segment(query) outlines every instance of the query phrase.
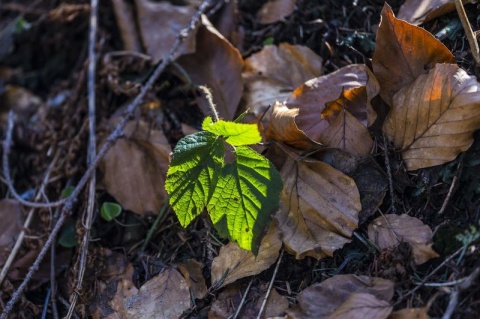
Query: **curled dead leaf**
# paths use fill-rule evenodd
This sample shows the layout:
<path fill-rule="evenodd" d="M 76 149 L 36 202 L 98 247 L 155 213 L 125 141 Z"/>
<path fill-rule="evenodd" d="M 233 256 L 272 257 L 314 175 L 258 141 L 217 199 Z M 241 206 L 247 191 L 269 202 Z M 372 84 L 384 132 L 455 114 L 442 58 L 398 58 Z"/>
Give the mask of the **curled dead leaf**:
<path fill-rule="evenodd" d="M 418 0 L 408 0 L 400 7 L 397 18 L 406 21 L 415 25 L 419 25 L 423 23 L 444 15 L 455 10 L 455 6 L 453 0 L 424 0 L 419 2 Z M 463 3 L 469 2 L 464 0 Z"/>
<path fill-rule="evenodd" d="M 280 249 L 282 244 L 278 228 L 272 222 L 267 233 L 262 240 L 259 249 L 257 257 L 251 252 L 240 248 L 236 243 L 230 243 L 222 247 L 218 256 L 214 258 L 211 269 L 212 283 L 221 283 L 220 288 L 242 278 L 255 275 L 260 273 L 271 266 L 278 258 Z"/>
<path fill-rule="evenodd" d="M 442 164 L 452 160 L 460 153 L 468 149 L 473 142 L 473 132 L 480 128 L 480 85 L 474 76 L 470 76 L 456 65 L 448 64 L 437 64 L 428 74 L 420 75 L 414 82 L 404 87 L 393 97 L 392 108 L 384 121 L 383 130 L 389 139 L 394 142 L 396 148 L 400 149 L 408 171 Z"/>
<path fill-rule="evenodd" d="M 290 109 L 284 104 L 276 101 L 273 107 L 273 111 L 269 125 L 265 134 L 266 140 L 269 140 L 286 143 L 285 144 L 300 150 L 309 150 L 321 148 L 322 145 L 312 140 L 302 131 L 298 128 L 295 122 L 295 118 L 300 111 L 296 108 Z"/>
<path fill-rule="evenodd" d="M 432 248 L 432 242 L 433 234 L 431 228 L 415 217 L 411 217 L 406 214 L 399 215 L 389 214 L 377 218 L 368 226 L 368 237 L 382 250 L 397 246 L 401 242 L 405 242 L 411 245 L 415 264 L 421 264 L 431 259 L 439 256 Z"/>
<path fill-rule="evenodd" d="M 296 88 L 287 100 L 287 107 L 292 108 L 299 108 L 299 113 L 295 120 L 298 127 L 311 139 L 331 147 L 338 147 L 357 155 L 365 156 L 369 154 L 373 142 L 365 125 L 373 123 L 376 117 L 375 113 L 369 102 L 379 92 L 379 86 L 373 75 L 366 66 L 357 64 L 347 66 L 335 72 L 308 81 Z M 353 116 L 347 115 L 348 111 Z"/>
<path fill-rule="evenodd" d="M 202 299 L 206 295 L 207 291 L 207 287 L 204 278 L 202 274 L 202 270 L 203 264 L 193 259 L 189 259 L 184 262 L 178 265 L 178 268 L 184 277 L 195 299 Z"/>
<path fill-rule="evenodd" d="M 454 63 L 455 59 L 453 55 L 444 45 L 428 32 L 422 28 L 410 24 L 396 18 L 388 4 L 385 4 L 381 14 L 381 21 L 376 38 L 376 46 L 372 61 L 373 70 L 376 77 L 382 85 L 380 91 L 380 96 L 391 106 L 393 95 L 405 86 L 413 82 L 419 75 L 424 74 L 434 67 L 436 63 Z"/>
<path fill-rule="evenodd" d="M 361 209 L 360 198 L 358 190 L 353 179 L 325 163 L 311 159 L 301 160 L 294 154 L 287 150 L 287 158 L 280 172 L 284 183 L 284 188 L 281 194 L 280 208 L 274 217 L 278 223 L 286 249 L 300 259 L 306 256 L 311 256 L 318 259 L 328 256 L 332 256 L 334 251 L 351 241 L 350 237 L 358 224 L 358 214 Z"/>

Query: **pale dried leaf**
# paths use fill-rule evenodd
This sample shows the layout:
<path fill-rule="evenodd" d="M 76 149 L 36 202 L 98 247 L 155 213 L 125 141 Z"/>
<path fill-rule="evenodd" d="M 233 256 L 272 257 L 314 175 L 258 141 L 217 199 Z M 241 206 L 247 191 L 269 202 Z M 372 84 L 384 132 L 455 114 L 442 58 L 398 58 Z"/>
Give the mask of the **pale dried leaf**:
<path fill-rule="evenodd" d="M 419 25 L 423 23 L 446 14 L 455 10 L 454 0 L 424 0 L 420 1 L 416 0 L 406 0 L 404 4 L 400 7 L 397 18 L 404 20 L 415 25 Z M 464 0 L 463 3 L 469 2 Z"/>
<path fill-rule="evenodd" d="M 434 67 L 436 63 L 454 63 L 455 59 L 451 52 L 439 41 L 435 37 L 425 30 L 401 20 L 395 18 L 391 9 L 386 3 L 382 11 L 381 22 L 376 37 L 376 48 L 372 60 L 373 71 L 378 81 L 382 84 L 380 92 L 381 97 L 391 106 L 393 95 L 405 86 L 413 82 L 419 75 L 424 74 Z"/>
<path fill-rule="evenodd" d="M 410 244 L 413 250 L 414 260 L 416 264 L 420 264 L 432 258 L 438 257 L 438 254 L 431 248 L 433 235 L 432 230 L 420 220 L 414 217 L 409 216 L 406 214 L 399 215 L 387 214 L 376 219 L 369 225 L 368 230 L 369 239 L 373 241 L 381 250 L 397 246 L 401 242 L 406 242 Z"/>
<path fill-rule="evenodd" d="M 164 319 L 179 318 L 182 313 L 190 307 L 190 294 L 188 286 L 184 279 L 179 272 L 172 268 L 166 268 L 163 272 L 147 281 L 140 289 L 138 293 L 127 299 L 125 303 L 128 313 L 130 319 L 151 319 L 149 318 Z"/>
<path fill-rule="evenodd" d="M 23 222 L 24 218 L 22 212 L 21 205 L 17 201 L 8 199 L 2 199 L 0 202 L 0 220 L 2 221 L 0 224 L 0 266 L 3 266 L 11 250 L 15 243 L 16 239 L 22 230 L 23 228 Z"/>
<path fill-rule="evenodd" d="M 192 259 L 188 259 L 187 261 L 178 265 L 178 268 L 184 277 L 195 298 L 198 299 L 202 299 L 207 292 L 207 287 L 204 278 L 202 274 L 202 270 L 203 264 L 197 261 Z"/>
<path fill-rule="evenodd" d="M 164 186 L 171 148 L 163 132 L 152 129 L 148 123 L 141 121 L 132 121 L 126 124 L 124 131 L 131 138 L 119 139 L 107 153 L 101 163 L 100 168 L 103 174 L 103 181 L 106 191 L 114 197 L 124 209 L 140 214 L 150 213 L 157 214 L 164 203 L 166 196 Z M 118 117 L 110 121 L 112 128 L 118 121 Z"/>
<path fill-rule="evenodd" d="M 322 134 L 322 141 L 330 147 L 338 148 L 349 153 L 358 158 L 363 158 L 369 156 L 373 146 L 373 141 L 366 126 L 362 125 L 351 113 L 345 110 L 343 114 L 339 114 L 330 124 L 329 129 Z"/>
<path fill-rule="evenodd" d="M 290 109 L 283 104 L 276 101 L 273 107 L 273 111 L 269 125 L 265 134 L 266 140 L 271 140 L 285 143 L 285 144 L 300 150 L 310 150 L 314 148 L 322 148 L 321 144 L 313 141 L 300 130 L 295 123 L 295 118 L 298 114 L 299 110 L 296 108 Z"/>
<path fill-rule="evenodd" d="M 377 299 L 375 296 L 365 293 L 354 293 L 339 307 L 331 314 L 326 318 L 331 319 L 362 319 L 366 318 L 373 319 L 385 319 L 389 316 L 393 309 L 393 307 L 386 301 Z"/>
<path fill-rule="evenodd" d="M 292 14 L 295 8 L 296 0 L 270 0 L 263 5 L 259 10 L 257 14 L 257 19 L 260 23 L 265 24 L 269 24 L 284 20 L 284 18 Z"/>
<path fill-rule="evenodd" d="M 392 312 L 388 319 L 431 319 L 428 315 L 428 309 L 424 307 L 425 308 L 407 308 Z"/>
<path fill-rule="evenodd" d="M 337 275 L 322 282 L 313 285 L 300 292 L 297 298 L 298 304 L 287 311 L 288 315 L 294 319 L 321 319 L 326 318 L 330 315 L 348 299 L 351 294 L 358 293 L 364 293 L 373 295 L 378 299 L 387 302 L 393 297 L 395 284 L 391 281 L 382 278 L 362 276 L 357 276 L 351 274 L 347 275 Z"/>
<path fill-rule="evenodd" d="M 408 170 L 413 170 L 442 164 L 452 160 L 460 153 L 468 149 L 473 142 L 473 132 L 480 128 L 480 85 L 474 76 L 470 76 L 456 65 L 448 64 L 437 64 L 428 74 L 420 75 L 414 82 L 400 90 L 393 98 L 393 105 L 383 125 L 383 130 L 389 139 L 394 142 L 396 148 L 400 149 Z"/>
<path fill-rule="evenodd" d="M 179 6 L 174 5 L 167 1 L 157 2 L 149 0 L 135 0 L 138 24 L 142 41 L 146 49 L 146 53 L 150 55 L 153 59 L 154 63 L 166 58 L 166 56 L 172 47 L 180 31 L 186 27 L 194 13 L 196 9 L 193 5 Z M 191 32 L 183 42 L 182 46 L 175 52 L 175 57 L 195 52 L 195 32 Z"/>
<path fill-rule="evenodd" d="M 298 45 L 291 45 L 287 43 L 282 43 L 277 46 L 273 45 L 267 45 L 261 51 L 254 54 L 246 60 L 243 75 L 246 85 L 244 97 L 246 107 L 258 118 L 264 113 L 268 106 L 272 104 L 277 100 L 281 102 L 285 101 L 294 89 L 306 81 L 322 74 L 322 59 L 307 47 Z"/>
<path fill-rule="evenodd" d="M 255 275 L 260 273 L 271 266 L 278 258 L 281 245 L 280 235 L 277 227 L 272 222 L 267 233 L 262 240 L 259 249 L 257 257 L 251 252 L 240 248 L 236 243 L 230 243 L 222 247 L 218 256 L 213 259 L 211 272 L 212 278 L 212 283 L 221 282 L 221 287 L 229 284 L 239 279 L 246 277 Z"/>
<path fill-rule="evenodd" d="M 360 198 L 358 190 L 353 179 L 323 162 L 308 159 L 303 161 L 289 151 L 288 156 L 280 172 L 284 183 L 284 188 L 281 194 L 280 208 L 274 217 L 278 222 L 285 248 L 299 259 L 309 255 L 318 259 L 328 256 L 332 256 L 334 251 L 351 241 L 351 236 L 358 223 L 358 214 L 361 209 Z"/>
<path fill-rule="evenodd" d="M 287 106 L 290 108 L 299 108 L 299 114 L 295 120 L 297 125 L 308 137 L 317 142 L 324 143 L 322 138 L 330 126 L 329 121 L 331 121 L 340 115 L 344 109 L 352 113 L 358 120 L 363 121 L 367 118 L 369 124 L 373 123 L 375 117 L 375 113 L 370 105 L 370 101 L 378 92 L 379 88 L 378 84 L 373 75 L 365 65 L 354 64 L 345 67 L 335 72 L 308 81 L 296 88 L 287 100 Z M 355 90 L 366 86 L 363 93 Z M 358 99 L 360 95 L 365 99 Z M 329 108 L 325 110 L 328 102 Z"/>
<path fill-rule="evenodd" d="M 211 24 L 206 17 L 202 17 L 202 23 L 197 32 L 195 53 L 185 55 L 176 60 L 185 70 L 191 79 L 195 84 L 207 86 L 211 91 L 214 103 L 220 116 L 227 120 L 233 120 L 240 100 L 243 92 L 243 82 L 241 74 L 243 67 L 243 59 L 238 50 L 229 43 Z M 198 101 L 200 107 L 204 113 L 210 115 L 211 111 L 205 98 L 201 97 Z"/>

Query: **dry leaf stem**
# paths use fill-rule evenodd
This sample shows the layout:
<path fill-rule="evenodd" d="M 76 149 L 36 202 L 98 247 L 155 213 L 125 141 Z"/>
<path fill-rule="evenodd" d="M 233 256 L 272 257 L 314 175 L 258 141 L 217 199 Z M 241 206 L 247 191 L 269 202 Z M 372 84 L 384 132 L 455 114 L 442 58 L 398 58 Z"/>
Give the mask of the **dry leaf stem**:
<path fill-rule="evenodd" d="M 193 31 L 200 20 L 201 16 L 211 4 L 211 0 L 204 0 L 200 5 L 187 26 L 180 31 L 166 58 L 159 63 L 148 80 L 142 87 L 140 92 L 128 107 L 121 122 L 120 122 L 102 145 L 94 159 L 91 163 L 73 191 L 70 196 L 63 200 L 55 202 L 56 206 L 64 204 L 61 215 L 54 227 L 44 246 L 42 248 L 37 258 L 30 268 L 24 279 L 20 285 L 14 292 L 11 298 L 6 304 L 0 317 L 0 319 L 7 319 L 9 314 L 32 278 L 33 274 L 38 270 L 41 262 L 50 248 L 67 217 L 71 212 L 74 204 L 85 186 L 95 171 L 99 163 L 117 140 L 124 135 L 123 130 L 137 108 L 142 102 L 145 96 L 165 69 L 170 62 L 174 60 L 174 55 L 188 36 Z M 13 112 L 9 111 L 8 122 L 5 142 L 4 140 L 4 169 L 8 161 L 8 155 L 12 141 L 12 134 L 14 123 Z M 39 206 L 25 205 L 27 206 L 44 208 L 53 207 L 55 205 L 45 204 L 31 203 Z"/>
<path fill-rule="evenodd" d="M 480 65 L 480 51 L 478 43 L 475 34 L 472 29 L 471 25 L 469 21 L 462 3 L 462 0 L 454 0 L 455 6 L 469 43 L 471 49 L 471 53 L 477 65 Z"/>

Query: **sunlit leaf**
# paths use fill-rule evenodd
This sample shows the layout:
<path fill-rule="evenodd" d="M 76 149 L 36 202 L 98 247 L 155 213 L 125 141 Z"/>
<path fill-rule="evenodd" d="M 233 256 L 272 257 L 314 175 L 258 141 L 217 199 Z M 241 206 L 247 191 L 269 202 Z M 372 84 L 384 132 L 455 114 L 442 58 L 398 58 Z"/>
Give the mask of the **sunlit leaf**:
<path fill-rule="evenodd" d="M 220 136 L 224 137 L 226 142 L 234 146 L 249 145 L 261 142 L 261 137 L 260 133 L 256 124 L 249 124 L 237 123 L 229 121 L 220 120 L 213 122 L 212 118 L 209 116 L 204 119 L 202 125 L 202 129 Z"/>

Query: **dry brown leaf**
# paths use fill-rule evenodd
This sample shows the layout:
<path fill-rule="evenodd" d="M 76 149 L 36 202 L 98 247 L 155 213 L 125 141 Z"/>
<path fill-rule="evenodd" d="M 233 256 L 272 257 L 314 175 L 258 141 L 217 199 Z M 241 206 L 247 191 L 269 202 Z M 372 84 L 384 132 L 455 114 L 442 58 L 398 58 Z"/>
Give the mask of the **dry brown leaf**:
<path fill-rule="evenodd" d="M 179 272 L 172 268 L 166 268 L 163 272 L 147 281 L 139 290 L 138 293 L 132 296 L 125 301 L 125 305 L 130 319 L 148 319 L 152 318 L 161 319 L 166 319 L 179 318 L 182 313 L 190 307 L 190 294 L 188 286 L 186 282 Z"/>
<path fill-rule="evenodd" d="M 330 124 L 329 128 L 322 134 L 321 138 L 324 143 L 330 147 L 337 148 L 347 152 L 358 158 L 363 158 L 369 156 L 373 146 L 373 141 L 366 126 L 362 125 L 350 112 L 345 110 L 345 111 L 338 115 Z"/>
<path fill-rule="evenodd" d="M 431 319 L 428 315 L 428 309 L 424 307 L 425 308 L 407 308 L 392 312 L 388 319 Z"/>
<path fill-rule="evenodd" d="M 138 214 L 152 213 L 157 214 L 164 203 L 166 196 L 164 186 L 171 148 L 163 132 L 150 129 L 149 124 L 142 121 L 130 121 L 124 131 L 131 138 L 119 139 L 107 153 L 100 166 L 103 176 L 103 182 L 106 189 L 120 204 L 122 208 Z M 110 122 L 113 127 L 119 119 L 113 119 Z"/>
<path fill-rule="evenodd" d="M 380 91 L 381 97 L 391 106 L 393 95 L 405 86 L 413 82 L 419 75 L 424 74 L 434 67 L 436 63 L 455 63 L 455 59 L 451 52 L 439 41 L 435 37 L 425 30 L 401 20 L 395 18 L 391 8 L 385 3 L 381 16 L 381 22 L 376 37 L 376 46 L 372 61 L 373 70 L 377 79 L 382 85 Z"/>
<path fill-rule="evenodd" d="M 321 319 L 326 318 L 330 315 L 348 299 L 351 294 L 359 293 L 371 294 L 378 299 L 386 302 L 390 301 L 394 293 L 394 282 L 381 278 L 362 276 L 357 276 L 350 274 L 348 275 L 339 275 L 329 278 L 322 282 L 313 285 L 300 292 L 297 298 L 298 304 L 287 311 L 288 315 L 294 319 Z M 368 316 L 361 318 L 369 318 Z"/>
<path fill-rule="evenodd" d="M 112 5 L 120 35 L 122 39 L 123 45 L 123 50 L 138 52 L 142 52 L 142 48 L 141 46 L 134 15 L 134 11 L 127 1 L 128 0 L 112 0 Z"/>
<path fill-rule="evenodd" d="M 353 114 L 356 119 L 365 122 L 367 118 L 370 125 L 375 119 L 375 113 L 370 105 L 370 100 L 379 92 L 379 85 L 373 75 L 365 65 L 354 64 L 345 67 L 335 72 L 308 81 L 296 88 L 287 100 L 287 106 L 290 108 L 299 108 L 299 113 L 295 120 L 299 128 L 304 131 L 307 136 L 313 140 L 325 144 L 323 138 L 329 129 L 330 123 L 340 116 L 344 114 L 343 110 L 346 110 Z M 357 141 L 361 144 L 365 141 Z"/>
<path fill-rule="evenodd" d="M 278 222 L 286 249 L 300 259 L 306 256 L 311 256 L 318 259 L 328 256 L 332 256 L 334 251 L 351 241 L 350 237 L 358 224 L 358 214 L 361 209 L 359 193 L 354 181 L 346 175 L 327 164 L 319 161 L 308 159 L 301 161 L 299 157 L 287 151 L 288 156 L 280 172 L 284 183 L 284 188 L 281 194 L 280 208 L 274 217 Z"/>
<path fill-rule="evenodd" d="M 33 114 L 39 111 L 39 108 L 42 107 L 43 103 L 42 99 L 29 90 L 23 87 L 14 85 L 6 85 L 0 93 L 0 125 L 5 127 L 8 120 L 8 112 L 13 110 L 16 120 L 20 120 L 22 122 L 27 122 Z"/>
<path fill-rule="evenodd" d="M 393 307 L 387 301 L 378 299 L 373 295 L 365 293 L 354 293 L 339 307 L 331 314 L 326 318 L 331 319 L 363 319 L 367 318 L 372 319 L 385 319 L 389 316 L 393 309 Z"/>
<path fill-rule="evenodd" d="M 278 228 L 272 222 L 267 233 L 262 240 L 259 249 L 257 257 L 251 252 L 240 248 L 237 244 L 232 242 L 222 247 L 218 256 L 214 258 L 211 269 L 212 283 L 221 282 L 220 288 L 242 278 L 255 275 L 260 273 L 271 266 L 277 259 L 279 255 L 279 251 L 282 245 Z"/>
<path fill-rule="evenodd" d="M 265 134 L 266 140 L 269 140 L 286 143 L 285 144 L 300 150 L 310 150 L 315 148 L 317 149 L 323 146 L 319 143 L 315 142 L 305 135 L 305 133 L 298 128 L 295 122 L 295 118 L 298 114 L 299 110 L 296 108 L 290 109 L 283 103 L 276 101 L 274 105 L 270 122 Z"/>
<path fill-rule="evenodd" d="M 195 7 L 191 5 L 178 6 L 174 5 L 167 1 L 157 2 L 149 0 L 135 0 L 137 19 L 142 40 L 147 52 L 153 59 L 155 63 L 166 57 L 173 45 L 179 32 L 186 27 L 195 11 Z M 185 54 L 189 54 L 195 52 L 195 32 L 191 32 L 183 41 L 183 45 L 175 52 L 175 57 Z"/>
<path fill-rule="evenodd" d="M 270 0 L 263 5 L 259 10 L 257 14 L 257 19 L 260 23 L 265 24 L 269 24 L 284 20 L 284 18 L 292 14 L 294 11 L 296 3 L 296 0 Z"/>
<path fill-rule="evenodd" d="M 480 128 L 480 85 L 474 76 L 470 76 L 456 65 L 448 64 L 437 64 L 428 74 L 420 75 L 414 82 L 400 90 L 393 98 L 393 105 L 383 125 L 383 130 L 390 140 L 394 142 L 396 148 L 400 149 L 408 170 L 413 170 L 442 164 L 452 160 L 460 153 L 468 149 L 473 142 L 473 132 Z"/>
<path fill-rule="evenodd" d="M 20 233 L 23 228 L 23 216 L 21 206 L 17 201 L 8 199 L 2 199 L 0 202 L 0 220 L 2 221 L 0 224 L 0 266 L 3 266 L 11 250 L 15 243 L 16 239 Z"/>
<path fill-rule="evenodd" d="M 201 270 L 203 266 L 203 264 L 197 261 L 192 259 L 188 259 L 187 261 L 178 265 L 178 268 L 184 277 L 189 287 L 193 294 L 196 299 L 202 299 L 206 295 L 207 291 L 207 287 Z"/>
<path fill-rule="evenodd" d="M 268 106 L 272 104 L 277 100 L 281 102 L 285 101 L 294 89 L 306 81 L 321 75 L 323 70 L 322 63 L 322 59 L 307 47 L 298 45 L 291 45 L 287 43 L 282 43 L 277 46 L 273 45 L 267 45 L 261 51 L 254 54 L 246 60 L 243 75 L 245 82 L 245 90 L 244 99 L 247 108 L 258 118 L 264 113 Z M 268 116 L 264 119 L 268 120 Z"/>
<path fill-rule="evenodd" d="M 446 14 L 455 10 L 454 0 L 424 0 L 420 1 L 416 0 L 406 0 L 404 4 L 400 7 L 397 18 L 404 20 L 415 25 L 419 25 L 423 23 Z M 469 2 L 464 0 L 463 2 Z"/>
<path fill-rule="evenodd" d="M 241 301 L 243 292 L 245 291 L 245 286 L 231 286 L 224 289 L 213 303 L 208 314 L 208 319 L 228 319 L 234 314 Z M 267 300 L 266 306 L 262 318 L 270 318 L 279 316 L 283 316 L 288 307 L 288 300 L 277 292 L 276 289 L 273 288 Z M 256 318 L 265 297 L 265 292 L 263 292 L 258 296 L 257 303 L 248 301 L 243 306 L 238 319 L 245 319 Z M 252 292 L 250 295 L 254 295 Z"/>
<path fill-rule="evenodd" d="M 124 301 L 138 293 L 138 290 L 135 286 L 132 280 L 134 271 L 133 265 L 127 261 L 123 254 L 112 253 L 111 251 L 106 251 L 106 257 L 104 261 L 105 266 L 99 274 L 100 280 L 95 281 L 95 285 L 97 293 L 92 297 L 88 308 L 94 319 L 129 319 Z"/>
<path fill-rule="evenodd" d="M 204 85 L 211 89 L 215 105 L 220 116 L 227 120 L 233 120 L 240 100 L 243 92 L 243 82 L 241 74 L 243 67 L 243 59 L 238 50 L 229 43 L 211 24 L 205 16 L 202 19 L 202 23 L 197 32 L 195 53 L 182 56 L 177 61 L 185 70 L 196 85 Z M 201 97 L 198 102 L 200 107 L 205 114 L 210 114 L 211 111 L 205 98 Z"/>
<path fill-rule="evenodd" d="M 417 218 L 411 217 L 406 214 L 399 215 L 387 214 L 376 219 L 369 225 L 368 230 L 369 239 L 373 241 L 381 250 L 397 246 L 401 242 L 405 242 L 410 244 L 412 248 L 415 264 L 421 264 L 431 259 L 440 256 L 431 248 L 432 244 L 433 233 L 430 228 Z"/>

